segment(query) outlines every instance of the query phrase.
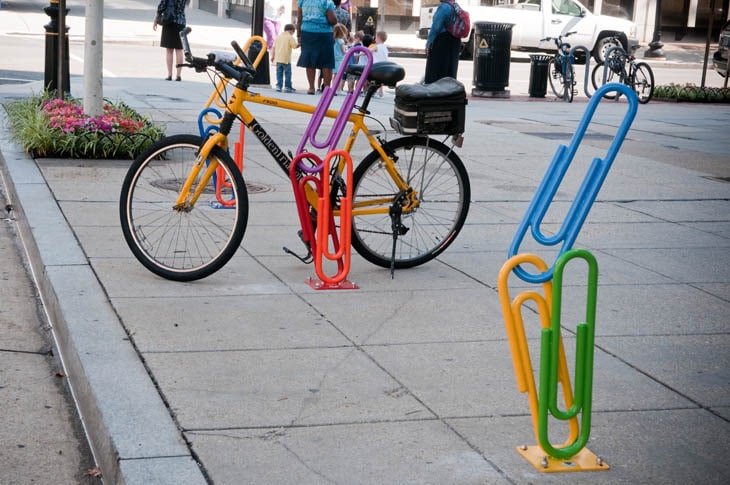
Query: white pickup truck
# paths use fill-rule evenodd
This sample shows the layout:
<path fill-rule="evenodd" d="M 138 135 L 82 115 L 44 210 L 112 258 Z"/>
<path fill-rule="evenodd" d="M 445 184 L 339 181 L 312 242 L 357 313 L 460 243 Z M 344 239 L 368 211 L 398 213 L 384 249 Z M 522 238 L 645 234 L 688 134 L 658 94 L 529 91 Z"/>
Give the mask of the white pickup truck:
<path fill-rule="evenodd" d="M 552 37 L 569 32 L 577 32 L 565 40 L 573 46 L 581 45 L 589 49 L 595 59 L 602 61 L 607 50 L 613 46 L 612 37 L 618 33 L 623 48 L 628 50 L 639 43 L 636 38 L 636 25 L 629 20 L 603 15 L 595 15 L 576 0 L 521 0 L 516 3 L 491 7 L 478 6 L 479 0 L 462 0 L 457 3 L 469 12 L 472 26 L 472 33 L 465 42 L 462 58 L 471 58 L 473 51 L 474 27 L 477 22 L 512 23 L 511 49 L 516 50 L 543 52 L 553 52 L 557 49 L 552 41 L 540 42 L 543 38 Z M 425 39 L 428 35 L 434 13 L 440 0 L 424 0 L 422 5 L 431 5 L 422 8 L 418 36 Z"/>

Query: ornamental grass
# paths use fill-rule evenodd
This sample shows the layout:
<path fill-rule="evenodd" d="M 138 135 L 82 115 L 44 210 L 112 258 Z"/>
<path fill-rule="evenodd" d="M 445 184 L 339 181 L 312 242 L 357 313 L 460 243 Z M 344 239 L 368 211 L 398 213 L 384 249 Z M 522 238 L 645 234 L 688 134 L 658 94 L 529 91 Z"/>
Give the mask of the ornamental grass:
<path fill-rule="evenodd" d="M 124 159 L 133 159 L 152 144 L 163 136 L 164 130 L 122 102 L 113 103 L 105 100 L 101 115 L 94 117 L 85 114 L 80 101 L 72 98 L 63 100 L 51 97 L 47 92 L 40 96 L 34 96 L 11 102 L 5 106 L 13 133 L 13 139 L 20 143 L 28 154 L 35 158 Z"/>

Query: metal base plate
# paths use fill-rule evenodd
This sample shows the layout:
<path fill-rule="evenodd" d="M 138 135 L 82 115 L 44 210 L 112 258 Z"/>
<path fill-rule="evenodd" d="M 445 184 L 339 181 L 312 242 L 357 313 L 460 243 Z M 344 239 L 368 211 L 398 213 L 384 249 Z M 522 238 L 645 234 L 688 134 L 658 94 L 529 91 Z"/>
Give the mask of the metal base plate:
<path fill-rule="evenodd" d="M 317 279 L 312 278 L 308 278 L 304 281 L 315 290 L 347 290 L 360 289 L 357 285 L 353 283 L 348 280 L 344 280 L 337 284 L 333 284 L 327 283 Z"/>
<path fill-rule="evenodd" d="M 508 89 L 500 90 L 480 90 L 473 88 L 471 94 L 472 96 L 477 97 L 502 98 L 510 98 L 510 92 Z"/>
<path fill-rule="evenodd" d="M 609 465 L 585 447 L 578 454 L 567 460 L 563 460 L 551 457 L 537 445 L 530 446 L 520 446 L 515 449 L 540 472 L 545 473 L 579 472 L 592 471 L 605 471 L 609 469 Z"/>

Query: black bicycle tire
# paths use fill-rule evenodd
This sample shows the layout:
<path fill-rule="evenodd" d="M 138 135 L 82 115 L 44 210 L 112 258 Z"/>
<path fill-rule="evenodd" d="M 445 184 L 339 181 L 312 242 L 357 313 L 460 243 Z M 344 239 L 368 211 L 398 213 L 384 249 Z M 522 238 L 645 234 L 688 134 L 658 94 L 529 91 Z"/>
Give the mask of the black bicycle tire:
<path fill-rule="evenodd" d="M 395 257 L 394 268 L 408 268 L 417 266 L 436 258 L 453 242 L 465 223 L 470 203 L 470 184 L 468 175 L 463 163 L 456 153 L 444 144 L 436 140 L 422 136 L 406 136 L 389 141 L 382 146 L 388 154 L 416 147 L 421 147 L 439 154 L 442 160 L 447 162 L 458 186 L 458 207 L 448 230 L 434 238 L 435 243 L 423 250 L 418 250 L 414 256 L 404 257 Z M 366 227 L 371 219 L 364 219 L 372 216 L 356 216 L 353 221 L 352 232 L 352 245 L 363 258 L 376 265 L 387 268 L 391 266 L 392 232 L 386 234 L 390 239 L 386 241 L 385 232 L 369 231 Z M 367 176 L 370 168 L 377 165 L 382 159 L 377 151 L 372 151 L 358 164 L 353 175 L 353 194 L 354 204 L 366 194 L 360 193 L 363 182 L 373 180 L 374 176 Z M 412 224 L 409 233 L 412 240 L 418 239 L 422 232 L 421 223 L 417 222 L 425 219 L 429 221 L 431 230 L 436 231 L 436 224 L 432 223 L 439 218 L 430 211 L 426 201 L 421 197 L 421 206 L 407 217 Z M 416 244 L 405 245 L 404 236 L 398 238 L 399 244 L 397 254 L 404 255 L 403 248 L 409 249 Z M 407 183 L 410 176 L 401 169 L 401 176 Z M 390 224 L 390 216 L 380 214 L 380 218 Z M 388 176 L 386 183 L 394 187 L 393 179 Z M 406 157 L 402 156 L 395 162 L 403 164 Z M 376 244 L 384 250 L 380 251 L 374 248 L 376 241 L 383 244 Z M 375 241 L 376 236 L 382 238 Z M 422 197 L 423 192 L 417 194 Z M 388 191 L 391 187 L 383 190 Z"/>
<path fill-rule="evenodd" d="M 187 135 L 183 134 L 163 138 L 137 157 L 129 168 L 122 185 L 119 208 L 120 221 L 125 240 L 136 259 L 151 272 L 166 279 L 177 281 L 192 281 L 207 277 L 219 270 L 230 260 L 239 248 L 246 229 L 248 216 L 248 200 L 246 188 L 241 172 L 226 151 L 218 147 L 214 147 L 212 154 L 224 168 L 236 198 L 234 208 L 218 210 L 235 210 L 234 223 L 231 227 L 230 233 L 221 237 L 224 241 L 220 248 L 208 261 L 186 268 L 181 268 L 166 264 L 145 248 L 142 242 L 151 239 L 142 234 L 138 234 L 142 229 L 136 225 L 133 205 L 135 201 L 135 192 L 145 170 L 154 170 L 150 165 L 161 160 L 165 153 L 170 153 L 174 149 L 191 149 L 191 155 L 196 155 L 203 142 L 202 138 L 196 135 Z M 168 189 L 156 191 L 162 197 L 170 196 L 170 211 L 177 197 L 178 191 Z M 189 170 L 196 159 L 192 158 L 187 165 Z M 192 216 L 185 220 L 193 227 Z M 199 209 L 195 207 L 191 213 Z M 178 212 L 181 216 L 186 213 Z"/>
<path fill-rule="evenodd" d="M 562 98 L 563 88 L 563 79 L 562 72 L 557 69 L 555 57 L 554 57 L 548 61 L 548 79 L 551 89 L 556 97 Z M 559 83 L 557 77 L 559 76 Z"/>
<path fill-rule="evenodd" d="M 564 99 L 569 103 L 573 102 L 574 94 L 574 89 L 575 83 L 574 81 L 575 77 L 575 73 L 572 63 L 566 73 L 570 72 L 569 79 L 564 79 Z"/>
<path fill-rule="evenodd" d="M 604 64 L 597 64 L 593 69 L 591 76 L 591 80 L 594 88 L 596 90 L 603 86 L 603 78 Z M 608 69 L 606 83 L 614 82 L 611 80 L 615 74 L 612 70 Z M 603 99 L 607 99 L 612 100 L 616 98 L 616 94 L 605 94 Z"/>
<path fill-rule="evenodd" d="M 655 85 L 654 75 L 650 65 L 644 62 L 640 62 L 636 64 L 634 73 L 632 81 L 632 90 L 637 93 L 637 96 L 639 103 L 644 104 L 648 103 L 652 99 Z M 640 97 L 636 89 L 636 83 L 637 73 L 645 69 L 648 74 L 649 80 L 650 82 L 649 95 L 644 99 Z"/>

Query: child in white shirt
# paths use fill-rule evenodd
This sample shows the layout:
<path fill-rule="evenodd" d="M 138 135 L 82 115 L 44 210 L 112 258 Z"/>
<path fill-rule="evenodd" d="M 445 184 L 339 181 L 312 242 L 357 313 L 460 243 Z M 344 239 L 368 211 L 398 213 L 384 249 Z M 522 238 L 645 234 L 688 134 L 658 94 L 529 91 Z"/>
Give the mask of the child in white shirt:
<path fill-rule="evenodd" d="M 387 39 L 387 33 L 383 31 L 377 31 L 375 38 L 375 43 L 369 47 L 372 53 L 373 59 L 373 63 L 384 62 L 388 62 L 388 49 L 385 43 Z M 381 86 L 375 96 L 382 98 L 383 94 L 383 87 Z"/>

